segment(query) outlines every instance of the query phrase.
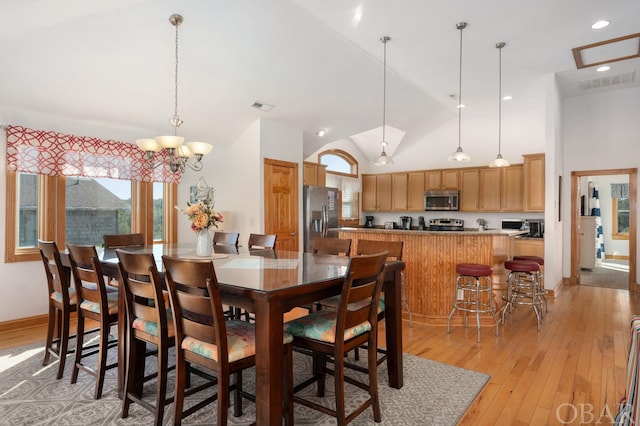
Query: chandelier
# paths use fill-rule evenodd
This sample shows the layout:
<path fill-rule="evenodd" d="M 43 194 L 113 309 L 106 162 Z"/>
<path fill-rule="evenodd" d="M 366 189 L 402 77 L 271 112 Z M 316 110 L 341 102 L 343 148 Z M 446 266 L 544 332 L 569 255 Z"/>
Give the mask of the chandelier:
<path fill-rule="evenodd" d="M 447 159 L 450 161 L 462 162 L 466 162 L 470 161 L 469 155 L 465 153 L 462 149 L 461 144 L 461 118 L 462 108 L 465 106 L 462 102 L 462 31 L 466 28 L 467 24 L 466 22 L 461 22 L 456 25 L 456 27 L 460 32 L 459 62 L 459 68 L 458 105 L 458 145 L 457 150 Z"/>
<path fill-rule="evenodd" d="M 154 168 L 162 165 L 165 163 L 155 163 L 154 159 L 159 152 L 166 151 L 166 163 L 173 173 L 184 172 L 187 166 L 195 171 L 199 171 L 203 169 L 202 157 L 207 154 L 212 150 L 213 146 L 203 142 L 190 142 L 183 144 L 185 138 L 177 136 L 177 130 L 183 122 L 178 115 L 178 27 L 183 23 L 183 17 L 178 14 L 174 14 L 169 17 L 170 22 L 175 28 L 175 46 L 174 113 L 173 117 L 169 120 L 173 128 L 173 135 L 160 136 L 153 138 L 139 139 L 135 142 L 139 148 L 145 152 L 145 156 L 148 168 Z M 192 157 L 196 161 L 189 161 Z"/>
<path fill-rule="evenodd" d="M 382 150 L 381 154 L 373 165 L 380 166 L 384 166 L 389 164 L 393 164 L 392 159 L 386 154 L 385 150 L 387 143 L 385 138 L 386 118 L 386 44 L 391 38 L 387 36 L 384 36 L 379 39 L 383 44 L 384 49 L 383 50 L 383 105 L 382 122 L 382 142 L 381 140 Z"/>

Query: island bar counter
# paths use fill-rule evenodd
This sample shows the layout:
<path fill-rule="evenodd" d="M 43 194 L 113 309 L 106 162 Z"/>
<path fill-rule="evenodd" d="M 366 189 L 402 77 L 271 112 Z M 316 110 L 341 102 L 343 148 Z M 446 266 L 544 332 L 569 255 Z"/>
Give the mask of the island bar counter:
<path fill-rule="evenodd" d="M 457 277 L 455 266 L 460 263 L 476 263 L 490 265 L 493 271 L 492 277 L 494 301 L 497 311 L 504 305 L 502 297 L 506 290 L 507 272 L 504 267 L 504 262 L 512 258 L 514 245 L 514 237 L 522 232 L 497 230 L 477 231 L 426 231 L 355 228 L 338 228 L 339 238 L 352 238 L 351 254 L 357 254 L 357 240 L 364 239 L 382 241 L 404 241 L 403 260 L 405 264 L 405 282 L 408 305 L 413 314 L 413 321 L 433 325 L 446 325 L 448 316 L 451 311 L 454 298 L 455 281 Z M 493 319 L 488 313 L 481 317 L 481 324 L 494 325 Z M 462 312 L 458 312 L 452 320 L 452 324 L 461 325 L 463 320 Z M 408 313 L 403 309 L 403 319 L 408 319 Z"/>

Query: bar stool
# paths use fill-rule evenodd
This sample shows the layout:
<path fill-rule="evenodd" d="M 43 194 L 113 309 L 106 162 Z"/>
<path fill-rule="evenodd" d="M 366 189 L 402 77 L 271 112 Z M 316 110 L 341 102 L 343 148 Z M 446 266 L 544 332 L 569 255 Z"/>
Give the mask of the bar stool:
<path fill-rule="evenodd" d="M 502 311 L 502 319 L 504 324 L 506 311 L 511 311 L 512 306 L 523 305 L 532 306 L 537 320 L 537 330 L 540 331 L 542 316 L 540 310 L 544 303 L 540 293 L 540 289 L 538 279 L 540 269 L 540 265 L 536 262 L 520 260 L 505 261 L 505 268 L 510 271 L 507 283 L 507 296 L 502 296 L 506 303 Z"/>
<path fill-rule="evenodd" d="M 498 323 L 493 302 L 493 295 L 491 278 L 492 270 L 490 266 L 481 264 L 456 264 L 456 271 L 458 275 L 456 281 L 453 308 L 448 318 L 447 332 L 451 332 L 450 322 L 456 311 L 463 311 L 465 316 L 465 327 L 468 328 L 468 313 L 475 313 L 477 325 L 477 341 L 480 342 L 480 313 L 491 313 L 495 323 L 496 329 L 495 335 L 498 336 Z"/>
<path fill-rule="evenodd" d="M 544 258 L 538 256 L 524 255 L 514 256 L 512 260 L 518 260 L 529 261 L 534 262 L 540 265 L 540 269 L 538 273 L 538 282 L 539 296 L 541 297 L 544 304 L 544 309 L 545 313 L 548 313 L 548 306 L 546 297 L 546 293 L 544 283 L 544 279 L 542 270 L 542 266 L 544 266 Z"/>

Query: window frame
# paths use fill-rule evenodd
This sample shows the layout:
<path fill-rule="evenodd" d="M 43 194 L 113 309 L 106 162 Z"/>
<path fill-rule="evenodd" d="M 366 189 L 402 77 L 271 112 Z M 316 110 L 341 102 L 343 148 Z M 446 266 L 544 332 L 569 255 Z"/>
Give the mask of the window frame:
<path fill-rule="evenodd" d="M 352 170 L 356 173 L 346 173 L 328 170 L 326 170 L 326 174 L 341 176 L 352 178 L 359 179 L 359 166 L 357 160 L 352 155 L 345 151 L 338 149 L 329 149 L 319 153 L 317 159 L 318 164 L 322 164 L 322 157 L 326 155 L 331 155 L 340 157 L 350 164 Z M 340 190 L 338 203 L 339 205 L 339 213 L 338 222 L 340 226 L 359 226 L 360 208 L 360 192 L 355 192 L 353 201 L 354 207 L 355 217 L 347 219 L 342 218 L 342 209 L 343 197 L 342 190 Z"/>
<path fill-rule="evenodd" d="M 630 210 L 620 210 L 618 207 L 618 203 L 619 199 L 614 197 L 612 199 L 612 240 L 629 240 L 629 232 L 619 232 L 618 215 L 619 211 L 627 211 L 630 215 Z"/>
<path fill-rule="evenodd" d="M 178 185 L 174 183 L 164 183 L 164 240 L 153 241 L 153 182 L 131 181 L 132 187 L 132 216 L 131 233 L 144 233 L 146 245 L 177 242 L 177 211 L 169 206 L 177 205 L 177 191 Z M 66 205 L 66 182 L 67 176 L 58 176 L 38 175 L 38 207 L 37 211 L 38 239 L 53 241 L 61 248 L 65 247 Z M 41 258 L 38 247 L 26 248 L 17 247 L 18 195 L 18 172 L 6 170 L 6 179 L 5 262 L 9 263 L 25 261 L 36 261 Z M 56 206 L 52 209 L 47 209 L 42 206 Z"/>

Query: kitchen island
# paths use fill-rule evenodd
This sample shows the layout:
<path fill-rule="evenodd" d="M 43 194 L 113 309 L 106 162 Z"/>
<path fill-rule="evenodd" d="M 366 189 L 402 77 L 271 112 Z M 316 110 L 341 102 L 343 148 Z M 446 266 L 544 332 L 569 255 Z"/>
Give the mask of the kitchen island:
<path fill-rule="evenodd" d="M 352 254 L 357 253 L 357 242 L 361 239 L 384 241 L 404 241 L 403 260 L 406 266 L 405 273 L 406 290 L 408 304 L 413 314 L 413 321 L 421 323 L 446 325 L 448 316 L 451 310 L 454 299 L 454 288 L 457 275 L 455 269 L 457 263 L 477 263 L 489 265 L 494 269 L 492 276 L 494 301 L 498 310 L 503 306 L 502 296 L 506 289 L 507 272 L 504 267 L 504 262 L 512 257 L 515 237 L 524 233 L 520 231 L 502 230 L 427 231 L 373 228 L 353 228 L 336 228 L 339 237 L 352 239 Z M 462 324 L 462 314 L 457 313 L 451 324 Z M 488 313 L 481 323 L 494 324 Z M 408 319 L 408 313 L 404 310 L 403 319 Z"/>

